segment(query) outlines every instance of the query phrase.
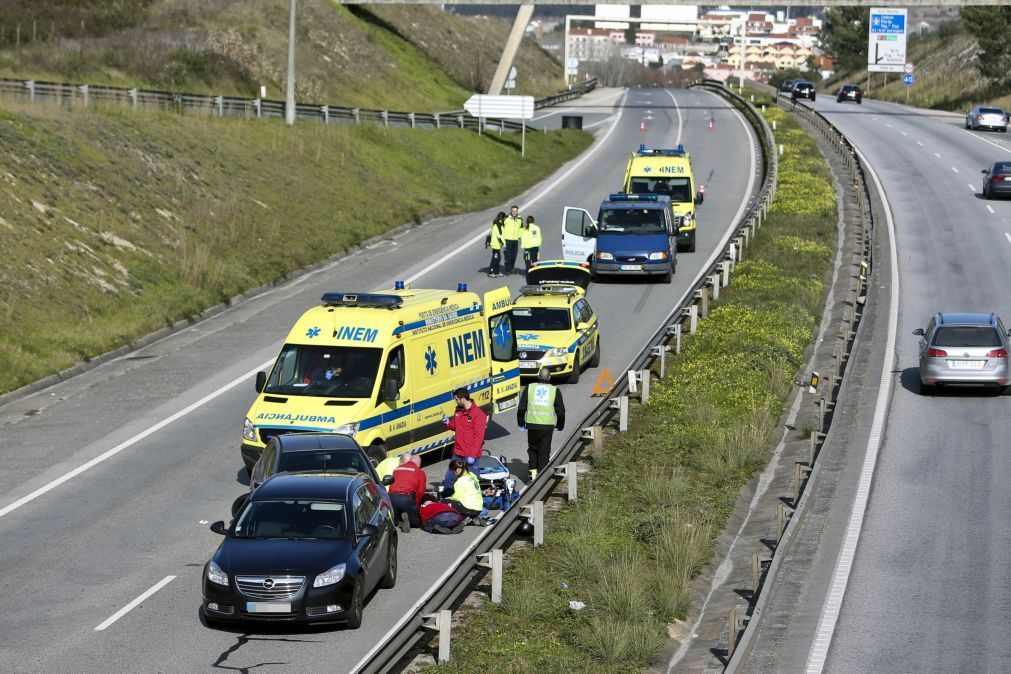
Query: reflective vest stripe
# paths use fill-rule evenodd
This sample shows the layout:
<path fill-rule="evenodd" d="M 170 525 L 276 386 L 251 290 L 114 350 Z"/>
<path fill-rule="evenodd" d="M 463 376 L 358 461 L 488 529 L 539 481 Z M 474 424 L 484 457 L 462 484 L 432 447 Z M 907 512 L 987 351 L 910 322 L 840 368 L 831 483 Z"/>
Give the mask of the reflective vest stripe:
<path fill-rule="evenodd" d="M 556 387 L 547 383 L 533 383 L 528 385 L 527 396 L 527 408 L 525 416 L 526 424 L 550 426 L 556 425 L 557 419 L 554 409 L 554 403 L 556 395 Z"/>

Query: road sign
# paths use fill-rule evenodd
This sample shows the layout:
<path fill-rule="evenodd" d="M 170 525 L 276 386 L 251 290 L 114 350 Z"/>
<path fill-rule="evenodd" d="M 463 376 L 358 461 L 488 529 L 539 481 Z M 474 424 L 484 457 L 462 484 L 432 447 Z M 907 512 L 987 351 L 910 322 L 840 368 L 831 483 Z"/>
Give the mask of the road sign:
<path fill-rule="evenodd" d="M 464 107 L 471 115 L 481 118 L 524 119 L 531 119 L 534 115 L 534 96 L 487 95 L 475 94 L 465 102 Z"/>
<path fill-rule="evenodd" d="M 904 66 L 904 72 L 908 74 L 910 74 L 914 72 L 914 64 L 910 62 L 907 62 Z"/>
<path fill-rule="evenodd" d="M 906 73 L 908 74 L 904 74 L 902 80 L 904 85 L 909 86 L 914 84 L 915 80 L 915 76 L 910 73 Z"/>
<path fill-rule="evenodd" d="M 868 52 L 868 72 L 903 72 L 906 61 L 906 38 L 907 10 L 903 8 L 871 8 L 870 13 Z"/>
<path fill-rule="evenodd" d="M 517 69 L 514 65 L 510 69 L 507 79 L 510 80 L 515 80 L 517 76 Z"/>

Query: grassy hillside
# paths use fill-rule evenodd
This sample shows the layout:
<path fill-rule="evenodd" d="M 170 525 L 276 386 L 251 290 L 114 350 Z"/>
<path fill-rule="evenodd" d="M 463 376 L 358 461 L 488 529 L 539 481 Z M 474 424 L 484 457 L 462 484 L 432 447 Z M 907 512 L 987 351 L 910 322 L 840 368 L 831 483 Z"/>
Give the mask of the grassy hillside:
<path fill-rule="evenodd" d="M 397 226 L 441 214 L 488 207 L 513 196 L 586 148 L 591 137 L 583 132 L 563 131 L 528 138 L 526 160 L 519 157 L 518 138 L 481 136 L 462 130 L 432 131 L 304 124 L 289 128 L 275 120 L 236 120 L 100 109 L 78 111 L 0 102 L 0 226 L 5 248 L 0 267 L 0 392 L 8 391 L 196 313 L 247 288 L 261 285 Z M 383 209 L 374 209 L 376 184 L 398 185 L 398 190 L 383 193 Z"/>
<path fill-rule="evenodd" d="M 0 76 L 81 82 L 253 97 L 266 84 L 269 97 L 283 98 L 287 53 L 288 1 L 277 0 L 0 0 Z M 328 0 L 298 0 L 297 79 L 298 100 L 324 102 L 342 106 L 428 111 L 459 109 L 470 94 L 488 86 L 511 24 L 442 12 L 436 6 L 390 5 L 339 5 Z M 544 95 L 559 89 L 561 65 L 529 39 L 524 41 L 516 64 L 521 73 L 517 93 Z M 16 34 L 20 24 L 20 47 Z"/>

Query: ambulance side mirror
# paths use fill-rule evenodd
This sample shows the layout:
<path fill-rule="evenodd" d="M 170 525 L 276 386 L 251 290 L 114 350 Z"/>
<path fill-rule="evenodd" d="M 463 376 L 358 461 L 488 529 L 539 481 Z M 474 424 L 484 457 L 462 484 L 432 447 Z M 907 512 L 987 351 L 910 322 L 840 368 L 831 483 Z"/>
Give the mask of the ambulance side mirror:
<path fill-rule="evenodd" d="M 397 385 L 397 381 L 391 378 L 384 380 L 382 388 L 382 396 L 384 401 L 389 402 L 393 402 L 399 399 L 399 389 Z"/>
<path fill-rule="evenodd" d="M 266 379 L 266 372 L 264 371 L 256 372 L 255 387 L 257 393 L 262 393 L 265 387 Z"/>
<path fill-rule="evenodd" d="M 704 195 L 701 191 L 696 194 L 695 201 L 695 205 L 702 204 L 704 200 Z"/>

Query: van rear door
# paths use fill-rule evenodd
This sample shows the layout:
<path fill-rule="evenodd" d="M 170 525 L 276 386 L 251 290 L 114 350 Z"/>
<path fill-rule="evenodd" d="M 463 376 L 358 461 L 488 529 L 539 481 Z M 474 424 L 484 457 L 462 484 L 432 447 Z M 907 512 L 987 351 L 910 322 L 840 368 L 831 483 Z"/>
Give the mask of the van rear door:
<path fill-rule="evenodd" d="M 501 412 L 516 406 L 520 390 L 518 351 L 512 317 L 512 305 L 509 287 L 502 287 L 484 294 L 484 305 L 489 334 L 491 363 L 492 395 L 494 413 Z"/>

